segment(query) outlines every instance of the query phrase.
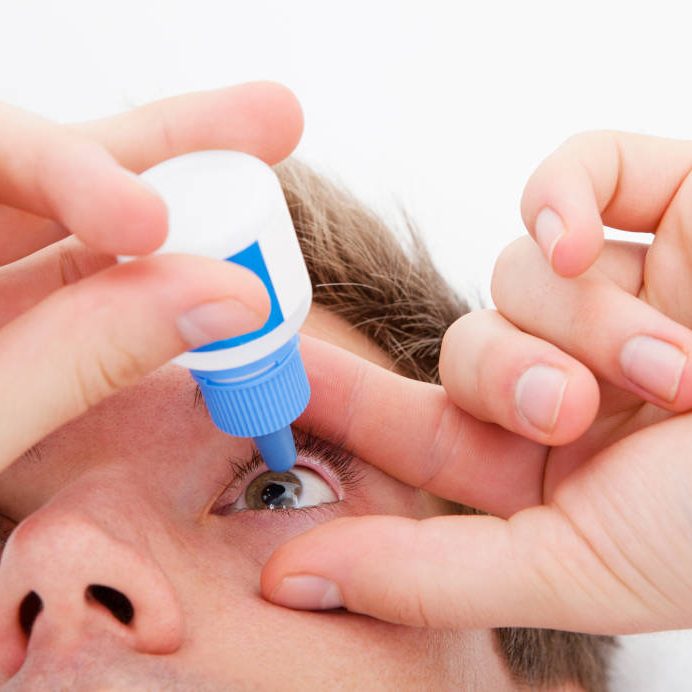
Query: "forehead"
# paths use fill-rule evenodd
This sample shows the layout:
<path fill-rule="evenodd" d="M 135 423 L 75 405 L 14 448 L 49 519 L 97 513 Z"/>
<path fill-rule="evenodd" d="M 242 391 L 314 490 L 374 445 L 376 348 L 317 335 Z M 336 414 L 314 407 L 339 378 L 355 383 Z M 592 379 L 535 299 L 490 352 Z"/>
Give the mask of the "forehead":
<path fill-rule="evenodd" d="M 306 334 L 323 340 L 345 349 L 370 361 L 387 368 L 393 367 L 389 357 L 369 339 L 342 318 L 330 312 L 322 306 L 314 304 L 301 331 Z"/>

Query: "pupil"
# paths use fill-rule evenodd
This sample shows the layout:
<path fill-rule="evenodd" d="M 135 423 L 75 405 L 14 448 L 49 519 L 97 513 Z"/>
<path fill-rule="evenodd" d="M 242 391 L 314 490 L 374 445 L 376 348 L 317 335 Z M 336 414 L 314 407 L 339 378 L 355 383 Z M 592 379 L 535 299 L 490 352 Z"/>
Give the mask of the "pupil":
<path fill-rule="evenodd" d="M 278 483 L 274 482 L 270 482 L 261 490 L 260 499 L 267 509 L 278 509 L 295 508 L 298 504 L 299 499 L 301 492 L 301 487 L 295 483 L 289 482 Z"/>
<path fill-rule="evenodd" d="M 277 500 L 284 494 L 286 489 L 283 485 L 276 483 L 269 483 L 263 490 L 261 494 L 261 500 L 266 506 L 275 505 Z"/>
<path fill-rule="evenodd" d="M 262 474 L 253 480 L 246 490 L 245 496 L 247 507 L 251 509 L 290 509 L 299 507 L 303 489 L 301 481 L 296 475 L 290 472 L 278 473 L 269 471 Z"/>

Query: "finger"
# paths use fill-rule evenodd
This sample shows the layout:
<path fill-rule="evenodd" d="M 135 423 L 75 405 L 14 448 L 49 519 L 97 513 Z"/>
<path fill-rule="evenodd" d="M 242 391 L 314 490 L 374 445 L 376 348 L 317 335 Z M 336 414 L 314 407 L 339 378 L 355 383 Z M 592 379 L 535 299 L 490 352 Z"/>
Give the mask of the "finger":
<path fill-rule="evenodd" d="M 507 520 L 484 516 L 439 516 L 422 520 L 390 516 L 346 518 L 324 524 L 281 545 L 265 566 L 261 578 L 262 595 L 275 603 L 298 609 L 321 609 L 344 606 L 350 611 L 413 626 L 460 628 L 526 626 L 609 634 L 689 627 L 692 623 L 690 600 L 688 483 L 689 459 L 690 433 L 689 416 L 678 416 L 630 435 L 589 460 L 557 488 L 546 504 L 521 511 Z"/>
<path fill-rule="evenodd" d="M 449 398 L 441 387 L 408 379 L 370 363 L 348 352 L 304 335 L 301 343 L 312 392 L 309 406 L 298 422 L 300 426 L 327 438 L 340 440 L 351 452 L 411 486 L 423 488 L 437 495 L 503 516 L 540 501 L 546 448 L 488 423 L 481 422 L 458 408 Z"/>
<path fill-rule="evenodd" d="M 447 394 L 458 406 L 479 419 L 496 423 L 507 429 L 543 444 L 556 445 L 572 441 L 581 435 L 591 424 L 598 410 L 599 398 L 598 383 L 586 367 L 551 344 L 521 331 L 492 309 L 469 313 L 455 322 L 444 336 L 440 361 L 440 377 Z"/>
<path fill-rule="evenodd" d="M 162 100 L 107 118 L 71 126 L 72 132 L 101 144 L 123 166 L 135 172 L 140 172 L 168 158 L 197 150 L 212 149 L 228 149 L 242 151 L 258 157 L 271 165 L 291 154 L 301 137 L 303 126 L 302 110 L 294 94 L 284 86 L 269 82 L 255 82 L 217 90 L 187 94 Z M 0 246 L 0 264 L 5 264 L 24 256 L 66 235 L 65 227 L 51 220 L 8 207 L 0 207 L 0 229 L 16 229 L 11 245 Z"/>
<path fill-rule="evenodd" d="M 271 82 L 252 82 L 223 89 L 186 94 L 158 101 L 112 117 L 75 126 L 76 131 L 101 143 L 125 167 L 136 172 L 140 172 L 166 159 L 193 151 L 209 149 L 231 149 L 254 155 L 269 164 L 274 164 L 284 159 L 294 150 L 301 136 L 303 128 L 302 110 L 294 94 L 284 86 Z"/>
<path fill-rule="evenodd" d="M 247 332 L 262 325 L 268 313 L 268 298 L 261 282 L 255 275 L 239 266 L 207 259 L 169 255 L 149 258 L 113 267 L 60 290 L 5 326 L 0 334 L 0 470 L 21 453 L 53 430 L 119 389 L 129 385 L 183 351 L 219 339 Z"/>
<path fill-rule="evenodd" d="M 63 225 L 57 222 L 16 208 L 0 205 L 0 266 L 6 265 L 31 254 L 46 246 L 59 241 L 70 234 Z"/>
<path fill-rule="evenodd" d="M 480 629 L 508 626 L 533 627 L 611 634 L 664 628 L 668 622 L 657 621 L 636 592 L 628 590 L 558 510 L 535 506 L 507 520 L 485 516 L 442 516 L 419 520 L 393 516 L 348 518 L 331 521 L 296 537 L 279 548 L 264 567 L 261 578 L 262 596 L 278 605 L 303 610 L 322 610 L 340 607 L 386 621 L 416 627 Z"/>
<path fill-rule="evenodd" d="M 618 132 L 587 132 L 571 138 L 541 164 L 528 181 L 523 196 L 521 206 L 524 223 L 557 273 L 566 276 L 578 276 L 594 263 L 601 249 L 603 241 L 603 224 L 620 229 L 641 232 L 654 232 L 669 203 L 688 174 L 692 164 L 692 142 L 650 137 Z"/>
<path fill-rule="evenodd" d="M 4 134 L 0 141 L 0 204 L 52 219 L 75 234 L 96 250 L 116 254 L 140 254 L 152 251 L 162 243 L 166 232 L 166 208 L 159 196 L 130 173 L 122 168 L 102 146 L 65 128 L 33 115 L 5 105 L 0 105 L 0 130 Z M 3 244 L 12 244 L 12 238 L 25 230 L 6 226 L 4 221 L 0 226 Z"/>
<path fill-rule="evenodd" d="M 30 309 L 53 292 L 115 264 L 116 260 L 110 255 L 95 252 L 72 236 L 48 246 L 26 257 L 0 268 L 0 327 Z"/>
<path fill-rule="evenodd" d="M 552 343 L 584 364 L 595 374 L 620 388 L 671 411 L 686 411 L 692 407 L 692 369 L 688 357 L 692 350 L 692 332 L 624 290 L 595 267 L 576 279 L 564 279 L 551 272 L 538 249 L 533 243 L 520 240 L 512 244 L 503 252 L 496 265 L 492 283 L 492 294 L 499 311 L 520 329 Z"/>

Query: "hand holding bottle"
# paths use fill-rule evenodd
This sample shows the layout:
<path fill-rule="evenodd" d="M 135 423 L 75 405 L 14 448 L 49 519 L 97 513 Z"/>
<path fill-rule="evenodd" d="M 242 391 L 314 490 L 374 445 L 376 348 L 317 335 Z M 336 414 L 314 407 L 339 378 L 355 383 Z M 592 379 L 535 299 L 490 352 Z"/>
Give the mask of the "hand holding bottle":
<path fill-rule="evenodd" d="M 73 126 L 57 125 L 9 106 L 0 106 L 0 382 L 0 471 L 45 435 L 120 388 L 132 383 L 186 349 L 255 329 L 265 322 L 269 308 L 265 289 L 254 274 L 238 266 L 198 257 L 174 256 L 147 257 L 115 267 L 114 255 L 147 255 L 166 239 L 167 214 L 164 202 L 134 175 L 162 160 L 194 150 L 227 148 L 247 152 L 274 164 L 292 152 L 302 132 L 302 114 L 294 96 L 284 87 L 268 83 L 256 83 L 168 99 L 104 120 Z"/>

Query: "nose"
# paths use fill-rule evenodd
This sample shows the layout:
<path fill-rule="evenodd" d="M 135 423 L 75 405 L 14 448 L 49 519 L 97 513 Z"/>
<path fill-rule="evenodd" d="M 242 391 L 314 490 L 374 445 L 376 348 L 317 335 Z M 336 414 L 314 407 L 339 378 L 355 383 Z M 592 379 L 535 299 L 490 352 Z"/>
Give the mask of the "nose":
<path fill-rule="evenodd" d="M 117 532 L 118 525 L 90 515 L 88 511 L 53 506 L 49 504 L 33 514 L 16 528 L 5 549 L 0 566 L 0 682 L 13 676 L 20 668 L 33 646 L 58 656 L 60 652 L 79 650 L 80 642 L 107 634 L 112 643 L 114 635 L 122 645 L 134 651 L 147 654 L 169 654 L 181 647 L 183 636 L 183 621 L 181 608 L 172 585 L 149 551 L 146 541 L 139 541 L 132 535 L 125 537 Z"/>

